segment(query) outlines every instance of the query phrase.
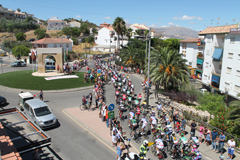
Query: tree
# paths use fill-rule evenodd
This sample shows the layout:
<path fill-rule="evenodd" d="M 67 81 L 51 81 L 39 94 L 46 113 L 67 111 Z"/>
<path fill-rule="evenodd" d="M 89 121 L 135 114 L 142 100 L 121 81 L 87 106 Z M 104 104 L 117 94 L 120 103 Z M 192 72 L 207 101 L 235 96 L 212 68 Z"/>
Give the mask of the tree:
<path fill-rule="evenodd" d="M 136 30 L 135 29 L 135 34 L 141 36 L 145 35 L 144 34 L 144 31 L 142 30 L 138 30 L 140 29 Z"/>
<path fill-rule="evenodd" d="M 21 9 L 17 8 L 17 11 L 20 12 L 21 12 Z"/>
<path fill-rule="evenodd" d="M 96 28 L 94 27 L 93 26 L 92 31 L 93 35 L 98 34 L 98 32 Z"/>
<path fill-rule="evenodd" d="M 80 33 L 83 33 L 85 35 L 89 35 L 90 31 L 88 27 L 87 23 L 82 23 L 80 29 Z"/>
<path fill-rule="evenodd" d="M 126 25 L 124 24 L 126 24 L 123 18 L 119 17 L 118 17 L 114 20 L 113 27 L 117 34 L 118 38 L 117 42 L 118 40 L 118 50 L 120 46 L 119 38 L 119 36 L 120 34 L 123 40 L 123 31 L 127 30 L 126 29 Z"/>
<path fill-rule="evenodd" d="M 146 38 L 149 34 L 149 30 L 145 30 L 144 33 L 144 35 Z"/>
<path fill-rule="evenodd" d="M 126 35 L 128 38 L 128 40 L 131 38 L 133 33 L 132 34 L 133 29 L 132 28 L 128 28 L 126 31 Z"/>
<path fill-rule="evenodd" d="M 150 65 L 150 77 L 155 84 L 156 81 L 157 85 L 161 85 L 163 86 L 165 91 L 166 91 L 172 88 L 176 88 L 174 89 L 180 88 L 180 85 L 185 83 L 189 83 L 189 79 L 188 74 L 189 70 L 187 66 L 185 65 L 186 61 L 186 60 L 182 58 L 180 54 L 176 51 L 174 50 L 170 50 L 170 49 L 166 47 L 164 48 L 160 48 L 159 46 L 158 50 L 153 50 L 151 54 Z M 146 66 L 145 71 L 146 72 L 147 71 Z"/>
<path fill-rule="evenodd" d="M 22 32 L 20 32 L 15 35 L 15 36 L 18 42 L 19 41 L 25 41 L 26 39 L 26 35 Z"/>
<path fill-rule="evenodd" d="M 77 38 L 72 37 L 73 43 L 74 45 L 78 45 L 79 43 L 79 42 Z"/>
<path fill-rule="evenodd" d="M 28 56 L 30 52 L 30 49 L 29 48 L 22 45 L 18 46 L 17 46 L 12 49 L 12 52 L 14 56 L 18 59 L 20 59 L 22 55 L 23 56 Z"/>
<path fill-rule="evenodd" d="M 41 39 L 46 37 L 46 29 L 36 29 L 34 32 L 34 33 L 37 37 L 37 39 Z"/>
<path fill-rule="evenodd" d="M 90 37 L 86 38 L 85 42 L 90 43 L 94 42 L 94 37 L 92 36 L 88 36 Z"/>
<path fill-rule="evenodd" d="M 168 47 L 169 49 L 173 49 L 178 51 L 179 49 L 180 44 L 178 39 L 177 39 L 169 38 L 171 39 L 167 39 L 162 42 L 164 42 L 163 45 L 164 47 Z"/>

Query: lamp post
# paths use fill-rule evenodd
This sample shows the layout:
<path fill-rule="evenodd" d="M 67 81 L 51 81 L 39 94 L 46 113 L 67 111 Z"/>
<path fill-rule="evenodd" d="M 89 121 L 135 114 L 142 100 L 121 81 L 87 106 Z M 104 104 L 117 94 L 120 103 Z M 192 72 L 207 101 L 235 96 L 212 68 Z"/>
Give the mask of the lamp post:
<path fill-rule="evenodd" d="M 147 106 L 149 106 L 149 90 L 150 86 L 149 83 L 149 79 L 150 65 L 150 58 L 151 44 L 151 26 L 149 29 L 149 46 L 148 50 L 149 48 L 148 59 L 148 74 L 147 89 Z"/>

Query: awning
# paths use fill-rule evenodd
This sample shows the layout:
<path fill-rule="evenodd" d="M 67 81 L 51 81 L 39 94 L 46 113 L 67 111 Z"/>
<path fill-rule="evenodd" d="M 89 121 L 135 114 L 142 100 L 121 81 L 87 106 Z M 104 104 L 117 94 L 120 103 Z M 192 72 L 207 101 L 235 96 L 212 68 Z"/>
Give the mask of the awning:
<path fill-rule="evenodd" d="M 195 69 L 197 70 L 195 71 L 202 73 L 202 70 Z"/>
<path fill-rule="evenodd" d="M 219 60 L 221 58 L 223 49 L 219 48 L 215 48 L 212 58 L 216 60 Z"/>
<path fill-rule="evenodd" d="M 203 59 L 197 59 L 197 64 L 202 65 L 203 63 Z"/>
<path fill-rule="evenodd" d="M 218 83 L 219 83 L 220 77 L 213 75 L 212 76 L 212 81 Z"/>

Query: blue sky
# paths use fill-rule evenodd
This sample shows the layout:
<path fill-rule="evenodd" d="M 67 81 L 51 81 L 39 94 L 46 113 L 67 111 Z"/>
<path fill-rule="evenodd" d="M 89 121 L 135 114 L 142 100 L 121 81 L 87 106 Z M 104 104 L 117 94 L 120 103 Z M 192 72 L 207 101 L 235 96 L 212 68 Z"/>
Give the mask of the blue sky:
<path fill-rule="evenodd" d="M 240 22 L 240 12 L 239 8 L 240 4 L 239 0 L 224 1 L 222 0 L 173 0 L 169 1 L 165 0 L 152 0 L 148 1 L 144 0 L 76 0 L 39 0 L 41 1 L 33 0 L 2 0 L 1 4 L 5 7 L 15 10 L 19 8 L 23 11 L 33 14 L 38 18 L 46 20 L 50 17 L 55 16 L 61 19 L 68 18 L 73 18 L 87 20 L 98 25 L 104 22 L 108 23 L 112 23 L 117 16 L 122 17 L 128 24 L 138 23 L 153 27 L 157 27 L 175 25 L 190 28 L 199 31 L 204 29 L 212 25 L 213 26 L 231 24 Z"/>

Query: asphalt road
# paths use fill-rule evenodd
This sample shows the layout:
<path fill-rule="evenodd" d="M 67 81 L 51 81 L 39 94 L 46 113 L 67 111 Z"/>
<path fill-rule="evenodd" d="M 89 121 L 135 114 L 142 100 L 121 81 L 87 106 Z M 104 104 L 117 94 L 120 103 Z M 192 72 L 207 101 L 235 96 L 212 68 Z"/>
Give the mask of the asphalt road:
<path fill-rule="evenodd" d="M 88 132 L 83 129 L 65 115 L 62 111 L 67 108 L 77 107 L 80 105 L 82 96 L 90 93 L 93 90 L 87 90 L 83 91 L 74 92 L 56 93 L 44 93 L 44 100 L 52 109 L 56 117 L 58 118 L 60 126 L 56 127 L 57 128 L 47 130 L 46 132 L 52 139 L 52 143 L 51 147 L 53 151 L 56 154 L 53 159 L 60 159 L 60 157 L 65 160 L 90 159 L 104 159 L 109 160 L 116 159 L 116 153 L 111 150 L 105 146 L 99 141 L 95 138 L 91 136 Z M 9 105 L 6 107 L 16 107 L 18 100 L 18 93 L 12 93 L 4 91 L 0 91 L 1 95 L 7 98 Z M 110 84 L 105 86 L 105 95 L 107 104 L 114 103 L 115 105 L 114 91 L 113 86 Z M 26 67 L 11 67 L 8 65 L 11 60 L 10 61 L 4 60 L 5 64 L 4 67 L 6 72 L 17 70 L 31 70 L 32 66 L 30 64 Z M 131 77 L 132 81 L 135 86 L 135 93 L 141 93 L 141 79 L 133 75 Z M 122 123 L 124 133 L 127 132 L 127 136 L 130 137 L 129 130 L 127 126 L 127 121 Z M 50 153 L 46 159 L 51 159 L 52 155 L 51 150 L 45 148 L 45 152 Z M 134 148 L 139 149 L 141 144 L 138 144 L 133 141 L 131 141 Z M 152 159 L 156 159 L 151 152 L 148 152 L 146 156 Z M 93 63 L 91 63 L 90 67 L 93 67 Z M 153 138 L 150 136 L 149 141 Z M 167 159 L 171 159 L 168 155 Z M 36 94 L 35 92 L 31 94 Z"/>

